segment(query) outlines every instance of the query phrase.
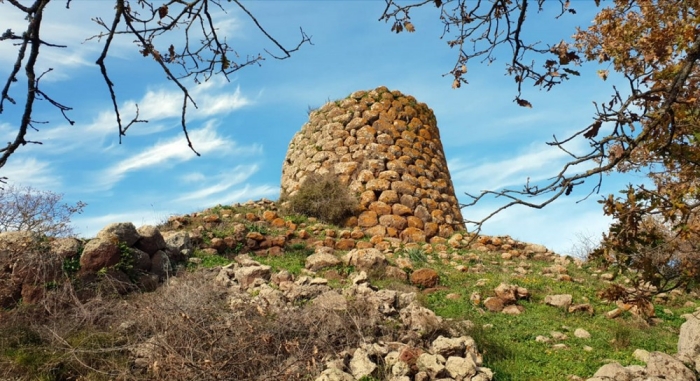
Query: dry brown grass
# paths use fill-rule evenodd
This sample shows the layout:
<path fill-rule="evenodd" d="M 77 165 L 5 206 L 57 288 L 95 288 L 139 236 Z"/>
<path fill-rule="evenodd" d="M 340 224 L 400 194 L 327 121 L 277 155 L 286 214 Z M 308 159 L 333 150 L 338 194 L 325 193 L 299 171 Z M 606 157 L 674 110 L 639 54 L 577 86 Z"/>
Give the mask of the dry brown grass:
<path fill-rule="evenodd" d="M 0 378 L 62 380 L 74 379 L 93 380 L 231 380 L 308 380 L 319 374 L 325 361 L 340 357 L 343 351 L 357 347 L 367 338 L 383 338 L 388 341 L 398 340 L 400 333 L 395 325 L 380 323 L 375 309 L 360 300 L 350 301 L 348 311 L 331 311 L 310 303 L 277 314 L 265 313 L 250 304 L 231 309 L 228 291 L 213 281 L 213 272 L 199 271 L 175 278 L 155 292 L 118 297 L 118 293 L 95 292 L 90 300 L 81 302 L 74 289 L 62 292 L 63 310 L 50 312 L 42 306 L 25 307 L 4 313 L 0 322 L 0 348 L 8 348 L 0 354 Z"/>

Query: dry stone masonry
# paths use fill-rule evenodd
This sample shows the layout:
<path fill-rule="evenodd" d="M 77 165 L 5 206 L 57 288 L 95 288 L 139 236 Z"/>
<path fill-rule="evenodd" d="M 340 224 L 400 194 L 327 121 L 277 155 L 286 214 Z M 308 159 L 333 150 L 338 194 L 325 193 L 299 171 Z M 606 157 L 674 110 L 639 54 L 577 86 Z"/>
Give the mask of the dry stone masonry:
<path fill-rule="evenodd" d="M 408 242 L 422 242 L 436 236 L 448 238 L 456 231 L 464 230 L 463 220 L 445 159 L 435 116 L 426 104 L 417 102 L 414 97 L 380 87 L 370 91 L 356 91 L 345 99 L 328 103 L 310 114 L 309 120 L 294 137 L 290 144 L 283 167 L 281 186 L 282 194 L 294 195 L 308 174 L 334 172 L 340 180 L 359 196 L 360 206 L 359 215 L 349 218 L 346 226 L 358 226 L 369 236 L 386 236 L 400 238 Z"/>

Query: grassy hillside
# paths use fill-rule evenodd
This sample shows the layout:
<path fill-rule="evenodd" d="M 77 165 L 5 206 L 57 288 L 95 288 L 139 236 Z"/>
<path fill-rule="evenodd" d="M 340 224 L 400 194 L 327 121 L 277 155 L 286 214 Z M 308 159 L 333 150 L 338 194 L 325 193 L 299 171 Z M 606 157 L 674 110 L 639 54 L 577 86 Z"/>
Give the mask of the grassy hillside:
<path fill-rule="evenodd" d="M 86 288 L 80 285 L 86 280 L 74 277 L 64 285 L 52 284 L 47 301 L 38 305 L 23 305 L 0 314 L 0 379 L 53 380 L 151 379 L 172 378 L 176 368 L 166 371 L 151 363 L 145 371 L 134 364 L 134 351 L 154 336 L 170 337 L 173 354 L 191 345 L 190 361 L 168 362 L 188 369 L 189 375 L 197 367 L 201 379 L 215 379 L 216 370 L 231 364 L 216 364 L 213 359 L 224 358 L 250 364 L 239 366 L 242 379 L 316 379 L 322 362 L 363 340 L 368 333 L 394 338 L 393 327 L 365 327 L 361 301 L 344 316 L 321 317 L 302 303 L 287 316 L 257 313 L 254 305 L 231 314 L 230 300 L 215 278 L 226 265 L 245 252 L 257 262 L 271 266 L 273 272 L 285 271 L 295 277 L 306 275 L 326 278 L 331 288 L 348 287 L 356 269 L 341 264 L 311 273 L 305 269 L 306 258 L 319 246 L 338 242 L 351 234 L 351 230 L 295 215 L 277 215 L 275 203 L 264 202 L 230 206 L 220 206 L 186 216 L 176 217 L 158 227 L 163 231 L 175 229 L 190 231 L 196 244 L 188 263 L 155 292 L 137 292 L 120 296 L 107 270 Z M 373 287 L 416 293 L 420 303 L 446 319 L 470 321 L 468 334 L 476 340 L 486 367 L 493 369 L 497 381 L 532 380 L 586 379 L 607 362 L 618 361 L 624 365 L 639 363 L 632 354 L 637 349 L 675 353 L 682 314 L 693 312 L 697 305 L 697 294 L 675 293 L 654 300 L 655 317 L 646 320 L 627 311 L 611 320 L 604 314 L 617 306 L 600 298 L 598 293 L 612 282 L 600 279 L 605 272 L 593 264 L 556 256 L 494 251 L 442 242 L 431 244 L 404 244 L 394 239 L 358 238 L 356 242 L 382 247 L 390 266 L 400 267 L 407 278 L 418 268 L 433 268 L 439 275 L 439 285 L 424 290 L 383 267 L 368 273 Z M 525 309 L 518 315 L 487 311 L 483 303 L 502 282 L 528 289 L 530 297 L 516 302 Z M 546 295 L 572 294 L 574 304 L 588 304 L 589 309 L 578 313 L 544 304 Z M 251 234 L 285 242 L 281 249 L 257 248 L 247 237 Z M 577 328 L 591 333 L 589 338 L 575 337 Z M 334 255 L 341 259 L 348 250 L 335 250 Z M 625 284 L 622 276 L 612 281 Z"/>

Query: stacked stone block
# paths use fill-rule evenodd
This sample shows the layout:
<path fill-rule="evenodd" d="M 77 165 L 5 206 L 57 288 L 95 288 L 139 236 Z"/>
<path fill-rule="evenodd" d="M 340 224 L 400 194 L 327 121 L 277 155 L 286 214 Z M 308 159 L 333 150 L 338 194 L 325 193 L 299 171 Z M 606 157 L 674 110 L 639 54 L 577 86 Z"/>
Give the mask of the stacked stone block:
<path fill-rule="evenodd" d="M 281 183 L 282 193 L 291 196 L 296 193 L 308 174 L 315 172 L 321 174 L 332 172 L 358 196 L 360 208 L 357 216 L 349 218 L 346 225 L 359 227 L 369 236 L 379 235 L 400 238 L 409 242 L 425 241 L 435 236 L 448 237 L 458 230 L 464 230 L 463 220 L 446 163 L 435 116 L 429 106 L 399 92 L 380 87 L 370 91 L 357 91 L 344 99 L 329 103 L 310 113 L 310 119 L 292 139 L 284 163 Z"/>

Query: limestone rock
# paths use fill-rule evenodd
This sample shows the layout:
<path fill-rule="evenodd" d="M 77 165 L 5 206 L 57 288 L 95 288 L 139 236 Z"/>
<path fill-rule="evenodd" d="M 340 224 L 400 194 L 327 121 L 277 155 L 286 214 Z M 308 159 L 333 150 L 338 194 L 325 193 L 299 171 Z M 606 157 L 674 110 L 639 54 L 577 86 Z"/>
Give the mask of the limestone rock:
<path fill-rule="evenodd" d="M 593 377 L 603 380 L 618 381 L 631 381 L 631 376 L 629 370 L 628 370 L 618 363 L 615 362 L 604 365 L 596 371 Z"/>
<path fill-rule="evenodd" d="M 544 300 L 545 304 L 556 307 L 561 308 L 567 309 L 571 304 L 573 299 L 572 295 L 568 294 L 560 294 L 558 295 L 547 295 Z"/>
<path fill-rule="evenodd" d="M 69 258 L 74 256 L 78 254 L 81 244 L 81 243 L 78 239 L 70 237 L 66 237 L 64 238 L 58 238 L 51 242 L 51 251 L 53 254 L 63 258 Z"/>
<path fill-rule="evenodd" d="M 426 308 L 422 307 L 416 302 L 413 302 L 409 305 L 400 311 L 400 318 L 405 327 L 411 330 L 421 332 L 427 332 L 436 327 L 443 321 L 432 311 Z"/>
<path fill-rule="evenodd" d="M 359 270 L 369 271 L 377 268 L 381 266 L 385 266 L 387 262 L 386 257 L 379 250 L 372 248 L 366 249 L 353 249 L 344 256 L 343 261 L 345 265 L 354 266 Z"/>
<path fill-rule="evenodd" d="M 585 339 L 589 339 L 591 336 L 591 334 L 586 330 L 582 328 L 577 328 L 574 333 L 574 336 L 578 338 Z"/>
<path fill-rule="evenodd" d="M 361 379 L 362 377 L 369 376 L 377 369 L 377 365 L 369 359 L 368 353 L 362 348 L 357 348 L 355 352 L 351 360 L 350 359 L 349 367 L 353 377 L 356 379 Z"/>
<path fill-rule="evenodd" d="M 260 278 L 260 279 L 269 280 L 271 275 L 271 267 L 266 265 L 256 265 L 254 266 L 250 266 L 242 267 L 236 270 L 235 271 L 235 278 L 243 289 L 247 289 L 252 283 L 253 285 L 254 280 Z"/>
<path fill-rule="evenodd" d="M 305 264 L 305 268 L 312 271 L 317 271 L 324 268 L 336 266 L 342 262 L 334 255 L 326 252 L 322 252 L 313 254 L 306 258 Z"/>
<path fill-rule="evenodd" d="M 330 368 L 323 371 L 314 381 L 355 381 L 355 378 L 351 375 L 342 371 L 342 370 L 335 368 Z"/>
<path fill-rule="evenodd" d="M 454 379 L 468 380 L 477 373 L 477 366 L 473 360 L 470 356 L 464 357 L 459 357 L 453 356 L 448 358 L 445 364 L 445 368 L 450 377 Z"/>
<path fill-rule="evenodd" d="M 505 305 L 511 304 L 517 302 L 517 286 L 502 283 L 493 290 L 498 298 L 502 300 Z"/>
<path fill-rule="evenodd" d="M 659 352 L 650 352 L 648 362 L 647 360 L 646 372 L 648 376 L 655 376 L 662 377 L 669 380 L 682 381 L 696 381 L 696 378 L 693 372 L 682 363 L 682 362 L 667 354 Z"/>
<path fill-rule="evenodd" d="M 686 321 L 681 325 L 678 346 L 678 354 L 682 356 L 687 356 L 692 359 L 700 355 L 700 319 L 697 314 L 685 314 Z"/>

